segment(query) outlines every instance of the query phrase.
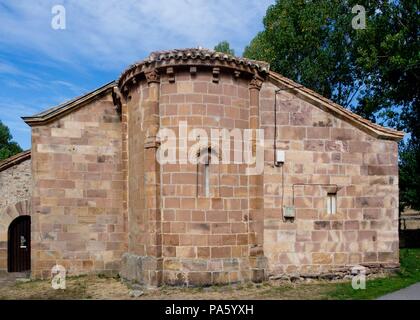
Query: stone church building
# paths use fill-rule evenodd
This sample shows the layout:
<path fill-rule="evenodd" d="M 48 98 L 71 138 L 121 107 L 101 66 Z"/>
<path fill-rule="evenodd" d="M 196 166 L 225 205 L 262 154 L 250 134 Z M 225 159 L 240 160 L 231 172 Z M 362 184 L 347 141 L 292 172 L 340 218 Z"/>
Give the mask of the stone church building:
<path fill-rule="evenodd" d="M 284 274 L 316 275 L 347 270 L 357 264 L 379 269 L 399 267 L 398 226 L 398 143 L 405 134 L 372 123 L 308 89 L 270 70 L 268 64 L 202 49 L 185 49 L 152 53 L 147 59 L 128 67 L 118 79 L 94 91 L 41 113 L 22 118 L 32 129 L 32 149 L 0 163 L 0 272 L 30 271 L 33 278 L 50 278 L 53 265 L 63 265 L 69 274 L 98 273 L 119 273 L 123 278 L 149 285 L 195 285 L 257 281 Z M 156 157 L 163 142 L 158 132 L 171 129 L 178 135 L 182 123 L 210 134 L 211 129 L 243 130 L 263 129 L 263 169 L 250 174 L 248 163 L 181 162 L 161 163 Z M 221 150 L 212 143 L 200 145 L 194 156 L 220 159 Z M 245 141 L 255 154 L 261 145 L 255 134 Z M 174 152 L 186 146 L 180 142 Z M 195 141 L 187 141 L 188 148 Z"/>

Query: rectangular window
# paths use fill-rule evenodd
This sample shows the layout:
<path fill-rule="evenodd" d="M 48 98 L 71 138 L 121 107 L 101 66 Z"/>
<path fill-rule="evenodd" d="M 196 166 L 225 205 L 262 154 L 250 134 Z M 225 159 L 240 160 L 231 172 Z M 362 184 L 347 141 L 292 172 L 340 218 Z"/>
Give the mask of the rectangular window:
<path fill-rule="evenodd" d="M 336 214 L 337 206 L 337 194 L 335 193 L 328 193 L 327 198 L 327 213 L 330 214 Z"/>

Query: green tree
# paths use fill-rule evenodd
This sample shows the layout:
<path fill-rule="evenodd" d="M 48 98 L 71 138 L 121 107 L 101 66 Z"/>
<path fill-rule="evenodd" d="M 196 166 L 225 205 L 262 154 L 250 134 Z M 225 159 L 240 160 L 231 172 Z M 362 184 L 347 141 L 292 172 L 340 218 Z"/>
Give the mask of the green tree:
<path fill-rule="evenodd" d="M 402 203 L 420 209 L 418 200 L 420 170 L 419 166 L 420 144 L 420 115 L 419 96 L 420 54 L 418 1 L 406 0 L 392 1 L 388 0 L 277 0 L 275 4 L 269 7 L 263 22 L 264 30 L 258 34 L 245 49 L 244 56 L 253 59 L 264 60 L 270 63 L 273 70 L 302 84 L 369 119 L 410 133 L 409 139 L 400 146 L 401 196 Z M 366 10 L 366 29 L 353 29 L 351 21 L 357 15 L 351 11 L 356 4 L 362 5 Z"/>
<path fill-rule="evenodd" d="M 16 142 L 12 141 L 12 136 L 10 133 L 9 128 L 0 121 L 0 160 L 3 160 L 20 152 L 22 152 L 21 148 Z"/>
<path fill-rule="evenodd" d="M 234 49 L 231 49 L 228 41 L 222 41 L 218 43 L 214 48 L 215 51 L 224 53 L 229 54 L 234 56 L 235 54 L 235 53 Z"/>
<path fill-rule="evenodd" d="M 357 71 L 354 67 L 351 48 L 354 44 L 351 37 L 357 32 L 352 28 L 351 21 L 352 17 L 351 8 L 347 5 L 347 1 L 333 1 L 279 0 L 273 5 L 269 7 L 263 21 L 265 28 L 254 38 L 249 46 L 245 48 L 244 56 L 250 58 L 269 62 L 273 70 L 312 89 L 344 106 L 348 106 L 361 84 L 358 80 Z"/>
<path fill-rule="evenodd" d="M 417 210 L 420 210 L 420 180 L 419 176 L 420 170 L 420 150 L 419 146 L 414 145 L 412 140 L 408 143 L 402 143 L 400 149 L 400 211 L 404 210 L 405 207 L 410 207 Z"/>
<path fill-rule="evenodd" d="M 409 129 L 414 138 L 420 138 L 418 110 L 420 62 L 420 54 L 418 2 L 410 0 L 402 0 L 389 2 L 377 1 L 376 10 L 370 13 L 366 30 L 357 33 L 355 40 L 356 45 L 354 55 L 356 64 L 363 72 L 365 76 L 363 91 L 357 104 L 354 109 L 358 113 L 372 120 L 379 118 L 393 126 L 399 129 Z"/>

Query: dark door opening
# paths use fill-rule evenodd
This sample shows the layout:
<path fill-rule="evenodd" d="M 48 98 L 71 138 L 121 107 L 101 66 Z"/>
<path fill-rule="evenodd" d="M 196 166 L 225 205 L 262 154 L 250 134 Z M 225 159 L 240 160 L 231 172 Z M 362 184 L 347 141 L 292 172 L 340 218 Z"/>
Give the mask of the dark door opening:
<path fill-rule="evenodd" d="M 10 225 L 8 231 L 8 272 L 20 272 L 29 271 L 31 267 L 31 258 L 30 260 L 31 245 L 30 241 L 31 239 L 31 235 L 30 231 L 31 225 L 31 221 L 30 216 L 18 216 Z"/>

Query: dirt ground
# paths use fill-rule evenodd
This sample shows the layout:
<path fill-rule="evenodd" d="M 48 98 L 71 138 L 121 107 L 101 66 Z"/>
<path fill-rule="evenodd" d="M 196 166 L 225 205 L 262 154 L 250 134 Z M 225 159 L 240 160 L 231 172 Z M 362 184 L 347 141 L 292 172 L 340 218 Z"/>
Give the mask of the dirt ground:
<path fill-rule="evenodd" d="M 294 283 L 286 281 L 272 281 L 259 284 L 250 283 L 221 286 L 188 288 L 184 287 L 161 287 L 157 289 L 148 289 L 143 291 L 143 295 L 136 298 L 132 296 L 132 290 L 124 284 L 117 278 L 113 278 L 96 276 L 67 277 L 65 290 L 54 290 L 51 286 L 50 281 L 44 280 L 45 281 L 37 280 L 6 285 L 0 287 L 0 299 L 109 299 L 118 300 L 127 299 L 153 300 L 157 299 L 161 300 L 168 299 L 202 300 L 211 299 L 217 300 L 240 299 L 327 299 L 329 298 L 329 292 L 334 289 L 335 284 L 332 282 L 322 281 L 300 282 Z"/>
<path fill-rule="evenodd" d="M 270 299 L 283 300 L 287 299 L 302 300 L 336 299 L 340 300 L 353 299 L 375 299 L 388 293 L 396 291 L 416 283 L 420 282 L 420 249 L 401 249 L 400 254 L 401 262 L 400 271 L 394 272 L 368 273 L 366 277 L 366 286 L 361 290 L 355 290 L 351 284 L 351 280 L 330 280 L 300 279 L 294 282 L 287 280 L 270 281 L 259 284 L 249 283 L 207 287 L 163 287 L 151 289 L 146 289 L 129 287 L 117 277 L 113 278 L 99 275 L 72 277 L 66 279 L 67 288 L 63 290 L 54 290 L 49 280 L 36 280 L 24 282 L 15 282 L 15 278 L 0 275 L 0 300 L 5 299 L 103 299 L 126 300 L 132 299 L 149 300 L 202 300 L 206 299 L 217 300 L 240 299 Z M 133 289 L 142 290 L 142 295 L 137 298 L 133 296 Z"/>

